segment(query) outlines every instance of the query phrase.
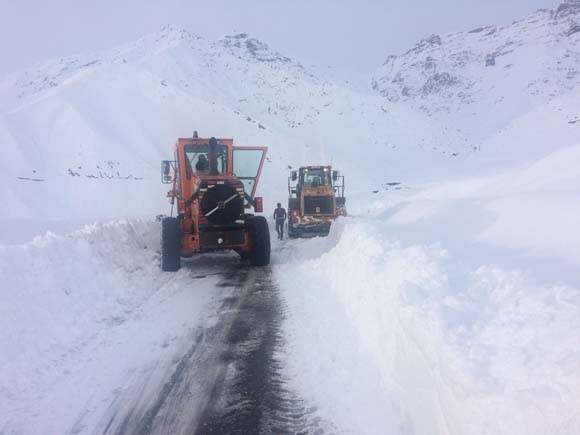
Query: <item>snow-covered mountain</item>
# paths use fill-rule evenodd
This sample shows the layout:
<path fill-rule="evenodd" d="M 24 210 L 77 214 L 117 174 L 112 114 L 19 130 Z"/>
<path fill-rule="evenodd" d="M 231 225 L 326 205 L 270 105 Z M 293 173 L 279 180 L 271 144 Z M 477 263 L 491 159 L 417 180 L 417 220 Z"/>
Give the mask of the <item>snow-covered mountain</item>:
<path fill-rule="evenodd" d="M 4 181 L 0 189 L 2 201 L 12 206 L 1 208 L 2 218 L 81 218 L 160 213 L 165 209 L 162 186 L 158 182 L 158 161 L 169 156 L 176 136 L 189 136 L 194 128 L 203 135 L 231 136 L 240 144 L 265 144 L 271 147 L 262 190 L 269 204 L 285 197 L 285 172 L 292 166 L 308 163 L 332 163 L 357 181 L 349 186 L 366 191 L 399 178 L 432 179 L 435 174 L 459 174 L 467 171 L 463 160 L 476 151 L 491 149 L 492 158 L 503 158 L 501 150 L 518 148 L 515 144 L 505 144 L 497 135 L 519 136 L 532 112 L 555 121 L 542 132 L 562 138 L 562 144 L 574 143 L 580 112 L 566 104 L 557 104 L 558 98 L 566 99 L 580 81 L 578 14 L 580 4 L 577 0 L 565 2 L 553 10 L 542 10 L 515 24 L 428 38 L 402 56 L 390 57 L 363 89 L 360 78 L 302 64 L 271 49 L 268 45 L 243 33 L 211 42 L 174 26 L 114 49 L 53 60 L 8 77 L 0 85 L 0 136 L 3 144 L 1 170 Z M 538 144 L 539 155 L 548 151 L 543 142 Z"/>
<path fill-rule="evenodd" d="M 242 33 L 211 42 L 170 25 L 160 32 L 112 50 L 51 61 L 10 77 L 0 85 L 0 135 L 3 141 L 2 173 L 5 178 L 0 195 L 11 207 L 1 209 L 4 218 L 36 217 L 47 218 L 151 214 L 163 212 L 165 202 L 158 171 L 160 159 L 170 156 L 176 136 L 189 136 L 195 128 L 201 135 L 231 137 L 239 144 L 267 144 L 270 150 L 262 191 L 270 203 L 284 198 L 288 166 L 310 163 L 333 163 L 352 176 L 373 184 L 389 181 L 381 172 L 383 161 L 393 161 L 392 154 L 400 154 L 398 161 L 416 162 L 420 156 L 408 151 L 427 137 L 447 153 L 434 152 L 438 158 L 447 159 L 455 141 L 435 122 L 407 108 L 387 105 L 380 96 L 350 88 L 348 82 L 319 78 L 314 71 L 272 50 L 265 44 Z M 409 123 L 424 125 L 421 130 L 407 129 Z M 432 156 L 425 156 L 426 165 Z"/>
<path fill-rule="evenodd" d="M 524 19 L 502 26 L 488 26 L 465 32 L 429 36 L 400 56 L 389 56 L 381 68 L 376 71 L 372 83 L 374 89 L 392 103 L 405 102 L 445 122 L 451 128 L 461 129 L 470 141 L 483 141 L 518 117 L 571 91 L 580 84 L 580 0 L 567 0 L 553 9 L 538 10 Z M 573 121 L 578 113 L 570 114 L 569 120 Z"/>

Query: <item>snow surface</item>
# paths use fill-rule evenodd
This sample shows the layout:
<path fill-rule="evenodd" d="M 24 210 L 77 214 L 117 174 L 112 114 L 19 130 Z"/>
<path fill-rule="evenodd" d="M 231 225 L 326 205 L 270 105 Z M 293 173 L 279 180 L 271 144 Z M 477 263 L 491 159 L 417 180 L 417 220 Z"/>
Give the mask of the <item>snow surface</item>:
<path fill-rule="evenodd" d="M 333 241 L 292 242 L 290 258 L 277 268 L 288 304 L 289 366 L 305 395 L 321 405 L 320 413 L 350 433 L 457 434 L 574 434 L 580 429 L 578 415 L 580 379 L 577 330 L 580 325 L 580 287 L 558 282 L 543 283 L 529 270 L 503 267 L 494 262 L 473 264 L 435 244 L 410 244 L 397 239 L 389 224 L 379 217 L 346 219 L 333 228 Z"/>
<path fill-rule="evenodd" d="M 465 32 L 442 35 L 431 35 L 400 56 L 389 56 L 375 74 L 372 86 L 391 102 L 406 102 L 444 123 L 450 129 L 459 129 L 468 140 L 484 141 L 488 136 L 495 133 L 512 120 L 545 103 L 574 89 L 580 82 L 580 3 L 576 0 L 567 0 L 553 9 L 539 10 L 522 19 L 505 26 L 488 26 Z"/>
<path fill-rule="evenodd" d="M 297 393 L 314 406 L 316 414 L 340 433 L 445 434 L 580 434 L 580 231 L 580 133 L 578 33 L 580 2 L 570 0 L 551 10 L 539 11 L 513 24 L 427 39 L 404 55 L 392 57 L 368 79 L 305 66 L 243 33 L 210 42 L 173 26 L 113 50 L 51 61 L 13 75 L 0 84 L 0 283 L 0 434 L 93 433 L 109 406 L 145 377 L 147 393 L 156 390 L 196 330 L 216 322 L 215 301 L 225 295 L 216 276 L 234 257 L 201 257 L 175 275 L 159 272 L 159 227 L 151 217 L 169 211 L 159 173 L 159 160 L 171 157 L 173 141 L 197 128 L 202 136 L 233 137 L 238 145 L 268 145 L 270 149 L 260 189 L 268 208 L 286 196 L 286 173 L 300 164 L 331 163 L 346 176 L 349 217 L 337 222 L 328 238 L 274 242 L 272 266 L 284 302 L 285 377 Z"/>
<path fill-rule="evenodd" d="M 225 294 L 216 287 L 218 269 L 213 267 L 211 258 L 198 258 L 191 267 L 173 275 L 159 271 L 159 224 L 133 220 L 124 220 L 92 225 L 66 236 L 47 234 L 25 245 L 0 247 L 0 278 L 3 282 L 0 306 L 0 432 L 11 434 L 38 434 L 93 433 L 106 415 L 108 407 L 131 388 L 141 388 L 133 394 L 148 397 L 147 392 L 159 389 L 184 348 L 188 346 L 200 326 L 209 327 L 216 321 L 211 302 Z M 198 267 L 204 270 L 203 276 L 192 272 Z"/>

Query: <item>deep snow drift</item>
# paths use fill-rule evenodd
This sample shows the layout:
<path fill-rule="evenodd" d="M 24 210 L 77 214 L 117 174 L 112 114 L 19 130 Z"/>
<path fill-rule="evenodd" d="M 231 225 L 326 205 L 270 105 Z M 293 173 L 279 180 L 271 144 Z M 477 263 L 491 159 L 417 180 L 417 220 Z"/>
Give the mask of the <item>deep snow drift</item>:
<path fill-rule="evenodd" d="M 503 268 L 495 263 L 483 263 L 475 268 L 439 246 L 419 244 L 406 245 L 389 236 L 389 227 L 378 218 L 348 219 L 333 229 L 336 245 L 320 240 L 291 244 L 291 262 L 279 267 L 278 274 L 288 302 L 289 367 L 305 396 L 320 404 L 320 414 L 351 433 L 454 434 L 571 434 L 580 430 L 578 415 L 580 379 L 578 368 L 577 330 L 580 326 L 580 288 L 560 283 L 541 284 L 528 270 Z"/>
<path fill-rule="evenodd" d="M 212 322 L 212 313 L 207 307 L 211 300 L 221 294 L 215 287 L 217 280 L 210 266 L 200 259 L 206 276 L 199 277 L 185 269 L 176 274 L 168 275 L 160 272 L 158 251 L 159 239 L 158 224 L 131 220 L 96 224 L 66 236 L 47 235 L 21 246 L 0 246 L 0 349 L 0 432 L 10 434 L 39 434 L 92 433 L 101 424 L 108 407 L 134 383 L 141 381 L 139 395 L 146 397 L 149 389 L 155 392 L 175 363 L 173 359 L 188 345 L 199 324 Z"/>

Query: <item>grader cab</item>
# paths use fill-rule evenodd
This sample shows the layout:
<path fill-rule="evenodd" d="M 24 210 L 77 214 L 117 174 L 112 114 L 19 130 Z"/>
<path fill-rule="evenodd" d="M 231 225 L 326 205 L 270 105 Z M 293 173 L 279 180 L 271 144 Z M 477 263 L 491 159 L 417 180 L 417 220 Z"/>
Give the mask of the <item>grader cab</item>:
<path fill-rule="evenodd" d="M 234 250 L 256 267 L 268 265 L 270 260 L 270 237 L 267 219 L 249 212 L 253 209 L 257 214 L 263 211 L 262 198 L 255 196 L 256 190 L 267 151 L 267 147 L 238 147 L 233 145 L 233 139 L 200 138 L 195 131 L 192 138 L 181 138 L 176 141 L 174 160 L 162 162 L 162 183 L 172 184 L 172 188 L 168 193 L 171 205 L 171 216 L 162 219 L 162 253 L 161 266 L 164 271 L 176 271 L 181 267 L 181 257 L 190 257 L 197 253 L 227 250 Z M 176 216 L 172 216 L 176 204 L 177 208 Z"/>
<path fill-rule="evenodd" d="M 288 234 L 290 238 L 325 236 L 329 234 L 332 222 L 339 216 L 346 216 L 346 199 L 344 195 L 344 176 L 340 175 L 338 171 L 333 171 L 331 166 L 307 166 L 291 172 L 288 182 L 289 197 L 288 210 L 289 217 L 288 224 Z"/>

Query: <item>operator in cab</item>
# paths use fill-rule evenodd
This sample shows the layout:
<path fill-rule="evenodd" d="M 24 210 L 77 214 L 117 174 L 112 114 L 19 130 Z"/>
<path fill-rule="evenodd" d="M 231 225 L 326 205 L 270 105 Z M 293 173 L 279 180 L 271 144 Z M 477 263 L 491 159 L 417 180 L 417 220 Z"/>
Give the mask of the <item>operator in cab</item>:
<path fill-rule="evenodd" d="M 277 203 L 277 207 L 274 212 L 273 217 L 276 223 L 276 229 L 278 236 L 278 240 L 283 240 L 283 238 L 284 224 L 287 217 L 286 209 L 282 208 L 281 203 Z"/>
<path fill-rule="evenodd" d="M 205 154 L 200 154 L 198 158 L 198 160 L 196 164 L 196 171 L 208 171 L 209 169 L 209 162 Z"/>

